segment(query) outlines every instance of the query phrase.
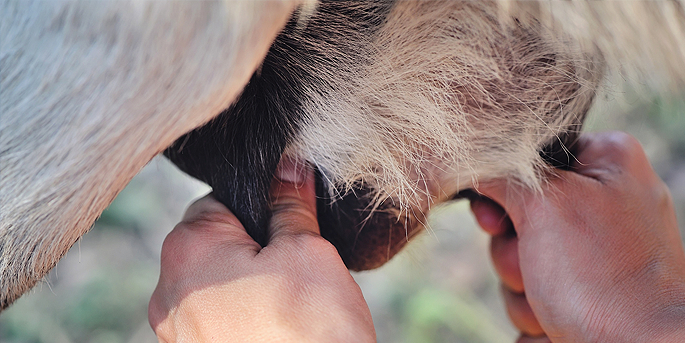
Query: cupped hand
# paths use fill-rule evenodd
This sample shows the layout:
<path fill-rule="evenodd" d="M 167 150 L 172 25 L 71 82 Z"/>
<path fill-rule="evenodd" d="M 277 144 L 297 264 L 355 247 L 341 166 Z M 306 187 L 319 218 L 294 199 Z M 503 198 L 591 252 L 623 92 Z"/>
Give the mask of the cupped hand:
<path fill-rule="evenodd" d="M 497 181 L 479 187 L 478 191 L 486 197 L 472 201 L 472 210 L 483 229 L 492 236 L 491 251 L 494 265 L 502 281 L 505 301 L 513 323 L 523 333 L 520 341 L 587 342 L 666 342 L 685 341 L 685 257 L 669 191 L 652 169 L 639 143 L 626 133 L 585 134 L 578 143 L 577 162 L 570 171 L 557 171 L 539 192 Z"/>
<path fill-rule="evenodd" d="M 226 341 L 265 342 L 375 342 L 375 333 L 370 313 L 361 292 L 333 246 L 320 236 L 317 222 L 313 172 L 302 165 L 287 160 L 281 162 L 271 189 L 273 216 L 271 220 L 268 245 L 263 248 L 248 235 L 242 225 L 232 213 L 209 195 L 197 201 L 188 209 L 182 222 L 175 227 L 165 240 L 162 250 L 160 279 L 149 303 L 149 321 L 160 341 L 222 342 Z"/>

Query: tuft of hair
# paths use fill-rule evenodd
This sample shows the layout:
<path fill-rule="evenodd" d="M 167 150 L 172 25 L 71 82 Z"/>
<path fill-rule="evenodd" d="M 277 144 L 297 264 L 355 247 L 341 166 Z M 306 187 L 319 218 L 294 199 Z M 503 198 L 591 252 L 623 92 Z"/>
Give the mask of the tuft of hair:
<path fill-rule="evenodd" d="M 591 1 L 525 1 L 499 0 L 499 4 L 505 15 L 524 16 L 533 17 L 557 33 L 573 37 L 577 45 L 587 53 L 602 56 L 613 76 L 618 76 L 635 86 L 645 86 L 660 92 L 685 88 L 685 8 L 685 0 Z"/>
<path fill-rule="evenodd" d="M 356 57 L 354 65 L 341 64 L 339 69 L 322 71 L 321 82 L 312 85 L 304 106 L 308 123 L 291 148 L 315 164 L 330 183 L 332 193 L 345 193 L 362 184 L 377 190 L 376 199 L 380 202 L 390 199 L 406 214 L 424 212 L 434 203 L 445 200 L 463 188 L 476 187 L 480 180 L 502 177 L 537 189 L 549 168 L 540 156 L 540 149 L 570 131 L 577 130 L 591 103 L 605 71 L 604 59 L 601 54 L 584 49 L 578 40 L 557 31 L 531 12 L 504 12 L 496 2 L 402 2 L 396 3 L 381 29 L 367 41 Z"/>

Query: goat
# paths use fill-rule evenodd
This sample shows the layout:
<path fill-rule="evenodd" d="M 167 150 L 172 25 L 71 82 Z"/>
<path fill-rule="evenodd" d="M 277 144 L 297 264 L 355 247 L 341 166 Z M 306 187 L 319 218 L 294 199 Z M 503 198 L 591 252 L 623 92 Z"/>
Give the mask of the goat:
<path fill-rule="evenodd" d="M 685 77 L 685 11 L 681 0 L 616 2 L 408 1 L 364 2 L 349 1 L 205 2 L 198 3 L 130 2 L 48 2 L 3 0 L 0 6 L 0 309 L 5 308 L 40 280 L 88 229 L 126 183 L 154 156 L 162 151 L 185 172 L 211 185 L 216 197 L 236 213 L 254 239 L 262 243 L 269 218 L 267 190 L 275 168 L 283 155 L 305 160 L 316 168 L 322 234 L 335 245 L 350 270 L 374 269 L 392 257 L 418 232 L 430 207 L 488 179 L 503 177 L 536 189 L 552 167 L 544 160 L 563 162 L 604 78 L 612 69 L 639 80 L 654 80 L 655 87 L 681 86 Z"/>

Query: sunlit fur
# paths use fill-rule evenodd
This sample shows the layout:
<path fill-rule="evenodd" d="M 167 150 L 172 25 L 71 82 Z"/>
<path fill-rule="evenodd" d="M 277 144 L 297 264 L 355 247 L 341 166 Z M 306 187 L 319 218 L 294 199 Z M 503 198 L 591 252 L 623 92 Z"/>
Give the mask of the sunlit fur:
<path fill-rule="evenodd" d="M 330 183 L 341 191 L 362 180 L 377 189 L 379 199 L 390 197 L 406 212 L 426 211 L 430 205 L 480 181 L 503 176 L 532 187 L 538 185 L 545 168 L 537 152 L 586 110 L 606 74 L 623 75 L 640 85 L 648 84 L 658 89 L 682 85 L 685 77 L 685 36 L 683 2 L 671 1 L 412 2 L 399 2 L 376 37 L 368 37 L 368 50 L 359 52 L 356 64 L 319 72 L 327 81 L 312 85 L 305 103 L 306 127 L 287 150 L 289 154 L 303 156 L 322 170 Z M 187 131 L 209 120 L 232 102 L 257 67 L 294 5 L 259 2 L 190 3 L 178 2 L 9 2 L 0 2 L 0 282 L 0 308 L 4 308 L 41 279 L 77 239 L 87 231 L 106 206 L 147 161 Z"/>
<path fill-rule="evenodd" d="M 539 150 L 566 130 L 577 128 L 572 124 L 587 111 L 607 76 L 619 77 L 636 86 L 662 92 L 685 85 L 685 14 L 681 1 L 494 1 L 400 1 L 377 36 L 369 38 L 369 51 L 360 51 L 358 59 L 365 68 L 351 67 L 330 71 L 331 75 L 322 85 L 313 85 L 307 108 L 310 129 L 304 131 L 292 151 L 300 154 L 320 168 L 335 187 L 331 192 L 344 192 L 360 181 L 377 189 L 379 201 L 391 197 L 401 211 L 415 216 L 465 188 L 477 187 L 479 181 L 500 177 L 535 188 L 539 186 L 549 168 L 540 157 Z"/>
<path fill-rule="evenodd" d="M 0 3 L 0 114 L 0 308 L 4 308 L 43 277 L 78 239 L 90 229 L 96 219 L 134 175 L 153 157 L 185 132 L 206 122 L 228 106 L 234 100 L 259 64 L 275 36 L 285 23 L 294 7 L 294 3 L 254 2 L 184 2 L 90 1 L 76 2 L 22 1 Z"/>
<path fill-rule="evenodd" d="M 358 52 L 364 68 L 346 68 L 330 71 L 331 75 L 322 85 L 312 85 L 311 97 L 305 106 L 309 121 L 293 151 L 300 152 L 325 172 L 327 177 L 344 190 L 361 181 L 379 190 L 379 198 L 390 197 L 395 199 L 403 210 L 425 209 L 429 202 L 444 200 L 464 188 L 472 187 L 477 180 L 498 177 L 510 177 L 535 188 L 545 165 L 539 154 L 540 148 L 576 123 L 589 107 L 604 69 L 601 57 L 582 53 L 568 37 L 556 36 L 530 17 L 507 18 L 502 21 L 498 6 L 485 2 L 399 2 L 376 37 L 368 44 L 369 50 Z"/>

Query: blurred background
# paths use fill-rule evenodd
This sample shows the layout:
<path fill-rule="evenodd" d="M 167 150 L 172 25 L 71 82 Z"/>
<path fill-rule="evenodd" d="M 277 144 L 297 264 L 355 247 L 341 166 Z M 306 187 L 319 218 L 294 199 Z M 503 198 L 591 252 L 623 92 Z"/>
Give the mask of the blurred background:
<path fill-rule="evenodd" d="M 160 249 L 165 236 L 180 219 L 185 209 L 192 200 L 207 193 L 208 187 L 184 175 L 163 158 L 157 157 L 136 177 L 103 214 L 92 230 L 75 245 L 43 282 L 0 315 L 0 342 L 53 342 L 57 343 L 80 342 L 122 343 L 129 342 L 157 342 L 147 322 L 147 304 L 158 278 Z M 475 225 L 465 200 L 434 209 L 430 219 L 430 228 L 390 262 L 378 270 L 353 274 L 364 292 L 374 318 L 379 342 L 513 342 L 517 334 L 508 321 L 488 254 L 488 238 Z M 646 97 L 635 92 L 601 96 L 585 126 L 590 130 L 618 129 L 630 132 L 642 142 L 656 170 L 671 189 L 683 230 L 685 217 L 685 97 Z"/>

